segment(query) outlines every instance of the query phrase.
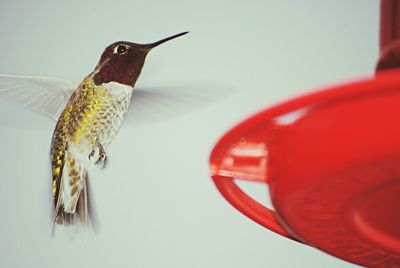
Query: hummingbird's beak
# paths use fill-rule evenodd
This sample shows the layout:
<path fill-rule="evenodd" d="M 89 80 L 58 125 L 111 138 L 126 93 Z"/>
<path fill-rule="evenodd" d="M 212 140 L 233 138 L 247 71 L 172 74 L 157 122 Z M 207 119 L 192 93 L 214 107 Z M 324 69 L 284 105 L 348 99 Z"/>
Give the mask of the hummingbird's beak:
<path fill-rule="evenodd" d="M 143 49 L 148 50 L 148 51 L 155 47 L 159 46 L 159 45 L 168 41 L 184 35 L 190 32 L 187 31 L 185 32 L 184 32 L 168 37 L 153 43 L 147 44 L 145 44 L 141 45 Z"/>

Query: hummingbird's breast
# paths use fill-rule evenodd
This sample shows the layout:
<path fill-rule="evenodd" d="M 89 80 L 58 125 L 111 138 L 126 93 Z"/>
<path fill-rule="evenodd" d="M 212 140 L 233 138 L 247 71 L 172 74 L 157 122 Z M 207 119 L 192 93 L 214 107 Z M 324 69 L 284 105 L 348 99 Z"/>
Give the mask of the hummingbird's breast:
<path fill-rule="evenodd" d="M 130 86 L 123 85 L 115 82 L 110 82 L 101 86 L 105 92 L 101 94 L 104 96 L 99 99 L 102 99 L 98 105 L 100 105 L 98 114 L 93 116 L 94 118 L 94 129 L 98 128 L 96 134 L 101 144 L 106 148 L 111 143 L 122 124 L 128 111 L 131 99 L 133 88 Z"/>
<path fill-rule="evenodd" d="M 128 110 L 132 92 L 132 87 L 122 85 L 112 82 L 100 86 L 96 86 L 90 80 L 89 83 L 84 84 L 81 91 L 75 99 L 71 102 L 70 122 L 68 128 L 68 136 L 71 142 L 75 144 L 89 142 L 91 145 L 97 142 L 101 143 L 103 147 L 107 147 L 111 142 L 119 129 Z"/>
<path fill-rule="evenodd" d="M 97 86 L 90 77 L 85 79 L 72 95 L 69 102 L 58 120 L 56 128 L 53 137 L 52 150 L 58 151 L 67 149 L 72 150 L 78 149 L 76 153 L 82 154 L 83 159 L 87 159 L 87 155 L 90 151 L 95 143 L 99 143 L 105 148 L 111 143 L 119 129 L 128 110 L 133 89 L 132 87 L 113 82 Z"/>

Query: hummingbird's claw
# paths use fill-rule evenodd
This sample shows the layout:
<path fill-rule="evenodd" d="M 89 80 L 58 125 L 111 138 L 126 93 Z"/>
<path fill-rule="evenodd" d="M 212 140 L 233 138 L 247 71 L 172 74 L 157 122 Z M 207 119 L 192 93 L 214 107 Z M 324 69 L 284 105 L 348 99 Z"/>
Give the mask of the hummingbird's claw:
<path fill-rule="evenodd" d="M 91 153 L 88 155 L 88 159 L 91 160 L 91 159 L 94 155 L 95 153 L 95 149 L 92 149 Z"/>
<path fill-rule="evenodd" d="M 96 142 L 96 143 L 92 150 L 88 156 L 88 159 L 91 160 L 94 156 L 96 153 L 97 150 L 98 152 L 98 157 L 96 161 L 93 163 L 96 165 L 100 165 L 101 163 L 101 168 L 105 168 L 107 161 L 107 157 L 105 151 L 103 147 L 100 143 Z"/>
<path fill-rule="evenodd" d="M 105 168 L 107 161 L 107 157 L 105 153 L 103 152 L 101 153 L 100 154 L 98 160 L 94 163 L 97 165 L 101 164 L 100 163 L 102 164 L 101 168 Z"/>

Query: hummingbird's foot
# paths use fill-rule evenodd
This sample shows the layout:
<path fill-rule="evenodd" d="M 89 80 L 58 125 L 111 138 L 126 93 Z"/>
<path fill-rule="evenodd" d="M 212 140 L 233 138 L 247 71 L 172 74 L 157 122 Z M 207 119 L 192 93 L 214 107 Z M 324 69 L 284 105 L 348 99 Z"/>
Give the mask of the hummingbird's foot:
<path fill-rule="evenodd" d="M 102 145 L 98 142 L 96 142 L 96 143 L 88 157 L 90 161 L 96 154 L 97 160 L 93 163 L 96 165 L 101 165 L 101 168 L 105 168 L 107 161 L 107 157 L 104 149 Z"/>
<path fill-rule="evenodd" d="M 107 163 L 107 157 L 105 153 L 103 152 L 104 153 L 100 153 L 99 156 L 98 160 L 95 163 L 95 165 L 97 165 L 101 164 L 101 168 L 105 168 Z"/>

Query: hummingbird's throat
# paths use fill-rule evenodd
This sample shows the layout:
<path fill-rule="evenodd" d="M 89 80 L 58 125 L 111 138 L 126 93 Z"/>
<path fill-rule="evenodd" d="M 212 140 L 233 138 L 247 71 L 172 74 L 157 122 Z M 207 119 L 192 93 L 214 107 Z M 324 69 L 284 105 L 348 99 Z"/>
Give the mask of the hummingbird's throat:
<path fill-rule="evenodd" d="M 137 80 L 140 75 L 145 60 L 146 54 L 136 55 L 131 57 L 121 58 L 114 58 L 108 59 L 98 66 L 93 73 L 93 80 L 96 85 L 100 85 L 111 82 L 115 82 L 129 86 L 133 87 Z"/>

